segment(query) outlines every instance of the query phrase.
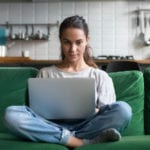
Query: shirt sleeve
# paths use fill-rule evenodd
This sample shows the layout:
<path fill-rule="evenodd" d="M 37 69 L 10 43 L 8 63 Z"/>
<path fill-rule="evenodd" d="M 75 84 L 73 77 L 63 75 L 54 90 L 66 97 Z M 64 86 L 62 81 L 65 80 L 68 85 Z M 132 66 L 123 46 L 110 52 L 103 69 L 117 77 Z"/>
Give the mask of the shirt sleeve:
<path fill-rule="evenodd" d="M 100 108 L 100 106 L 101 106 L 114 103 L 116 100 L 116 96 L 114 87 L 113 82 L 112 80 L 106 72 L 102 71 L 100 71 L 98 75 L 96 83 L 97 85 L 97 107 Z"/>
<path fill-rule="evenodd" d="M 49 74 L 47 70 L 46 69 L 42 69 L 38 72 L 37 77 L 38 78 L 48 78 L 49 76 Z"/>

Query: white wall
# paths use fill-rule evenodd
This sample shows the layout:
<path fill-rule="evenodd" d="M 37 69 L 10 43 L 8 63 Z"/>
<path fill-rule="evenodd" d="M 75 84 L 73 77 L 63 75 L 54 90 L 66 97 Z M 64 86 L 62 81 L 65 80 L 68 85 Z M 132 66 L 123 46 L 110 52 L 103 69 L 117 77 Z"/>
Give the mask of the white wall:
<path fill-rule="evenodd" d="M 104 1 L 106 0 L 96 1 L 86 1 L 78 2 L 74 0 L 69 2 L 60 2 L 38 3 L 0 3 L 0 23 L 5 23 L 7 20 L 11 23 L 55 23 L 57 20 L 61 22 L 65 17 L 76 14 L 83 15 L 86 19 L 89 25 L 90 33 L 90 43 L 93 50 L 93 56 L 102 55 L 133 55 L 137 59 L 144 59 L 150 57 L 150 46 L 146 46 L 140 45 L 139 37 L 139 32 L 136 26 L 136 21 L 137 15 L 135 12 L 138 7 L 145 9 L 146 8 L 150 9 L 150 1 L 145 1 L 139 0 L 135 1 L 119 0 Z M 50 41 L 33 41 L 35 42 L 27 41 L 16 41 L 15 43 L 9 42 L 8 44 L 11 48 L 8 49 L 8 56 L 21 56 L 21 50 L 29 50 L 32 59 L 59 59 L 60 51 L 59 53 L 58 27 L 52 27 L 51 32 Z M 19 32 L 19 28 L 15 28 L 15 32 Z"/>

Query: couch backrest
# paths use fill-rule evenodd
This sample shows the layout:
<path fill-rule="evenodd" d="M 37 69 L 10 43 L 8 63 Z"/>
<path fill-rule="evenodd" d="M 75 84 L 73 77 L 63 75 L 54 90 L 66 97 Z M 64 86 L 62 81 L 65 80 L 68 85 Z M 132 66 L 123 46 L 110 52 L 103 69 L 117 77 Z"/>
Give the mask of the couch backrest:
<path fill-rule="evenodd" d="M 139 135 L 144 133 L 143 124 L 143 112 L 144 96 L 144 92 L 143 75 L 141 72 L 137 71 L 123 71 L 125 72 L 121 72 L 111 73 L 109 74 L 113 80 L 117 97 L 117 101 L 118 100 L 126 101 L 132 107 L 133 113 L 133 117 L 131 122 L 129 126 L 122 135 Z M 34 68 L 24 67 L 0 67 L 0 132 L 7 132 L 7 131 L 3 125 L 3 114 L 6 107 L 10 105 L 21 105 L 25 103 L 27 96 L 27 79 L 31 77 L 36 77 L 38 70 Z"/>
<path fill-rule="evenodd" d="M 35 77 L 37 74 L 38 70 L 34 68 L 24 67 L 0 67 L 0 132 L 5 132 L 7 131 L 4 126 L 3 123 L 3 114 L 6 107 L 10 105 L 20 105 L 25 104 L 25 103 L 27 96 L 27 79 L 31 77 Z"/>
<path fill-rule="evenodd" d="M 145 134 L 150 134 L 150 68 L 146 68 L 144 71 L 144 77 L 145 91 L 145 100 L 144 109 L 145 107 L 144 112 L 144 124 Z"/>
<path fill-rule="evenodd" d="M 125 101 L 131 106 L 133 115 L 130 123 L 128 128 L 123 132 L 123 135 L 140 135 L 144 134 L 144 122 L 143 118 L 144 102 L 144 88 L 143 73 L 139 71 L 124 71 L 122 72 L 110 73 L 110 75 L 113 80 L 117 98 L 117 100 Z"/>

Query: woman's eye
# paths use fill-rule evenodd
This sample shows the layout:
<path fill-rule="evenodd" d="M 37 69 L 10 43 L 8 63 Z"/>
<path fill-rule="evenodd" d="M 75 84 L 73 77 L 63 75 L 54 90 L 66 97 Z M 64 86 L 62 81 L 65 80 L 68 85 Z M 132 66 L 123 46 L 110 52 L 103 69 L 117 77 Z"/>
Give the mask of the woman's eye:
<path fill-rule="evenodd" d="M 82 41 L 76 41 L 78 42 L 75 44 L 80 45 L 82 44 Z"/>

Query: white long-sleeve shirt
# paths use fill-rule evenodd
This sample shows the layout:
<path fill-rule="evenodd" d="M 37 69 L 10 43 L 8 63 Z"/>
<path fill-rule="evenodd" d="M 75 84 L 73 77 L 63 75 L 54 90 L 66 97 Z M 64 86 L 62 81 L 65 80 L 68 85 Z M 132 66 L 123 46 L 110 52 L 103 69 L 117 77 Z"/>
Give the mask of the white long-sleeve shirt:
<path fill-rule="evenodd" d="M 112 80 L 105 71 L 103 71 L 97 68 L 90 67 L 81 71 L 77 72 L 70 72 L 64 71 L 55 66 L 50 66 L 52 67 L 46 67 L 40 70 L 38 76 L 38 77 L 45 78 L 74 78 L 80 77 L 80 78 L 84 77 L 89 78 L 94 78 L 95 80 L 95 103 L 96 107 L 101 108 L 99 107 L 105 105 L 110 104 L 116 101 L 116 97 L 114 88 Z"/>

